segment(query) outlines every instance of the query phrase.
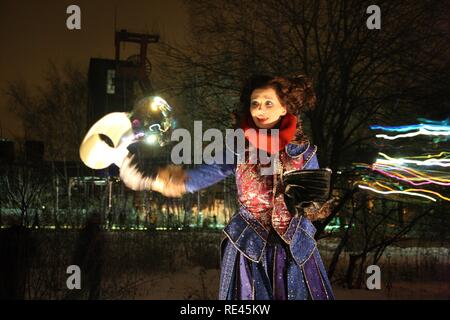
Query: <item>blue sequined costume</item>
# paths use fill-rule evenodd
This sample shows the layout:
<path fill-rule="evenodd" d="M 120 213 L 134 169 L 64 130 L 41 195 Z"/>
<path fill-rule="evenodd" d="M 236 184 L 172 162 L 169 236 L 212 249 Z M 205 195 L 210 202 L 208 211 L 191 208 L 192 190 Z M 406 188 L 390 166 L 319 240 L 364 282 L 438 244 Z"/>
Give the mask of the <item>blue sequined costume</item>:
<path fill-rule="evenodd" d="M 235 163 L 233 164 L 204 164 L 188 171 L 187 191 L 191 193 L 212 185 L 233 174 L 236 175 L 236 182 L 240 207 L 223 231 L 225 236 L 221 244 L 221 272 L 219 294 L 219 299 L 260 300 L 274 299 L 279 300 L 302 300 L 311 299 L 315 300 L 334 299 L 332 289 L 314 239 L 315 227 L 307 218 L 290 215 L 285 206 L 279 176 L 263 176 L 259 175 L 260 164 Z M 309 144 L 289 144 L 277 155 L 284 171 L 303 169 L 315 169 L 319 168 L 316 153 L 316 147 Z M 224 154 L 232 151 L 226 148 Z"/>

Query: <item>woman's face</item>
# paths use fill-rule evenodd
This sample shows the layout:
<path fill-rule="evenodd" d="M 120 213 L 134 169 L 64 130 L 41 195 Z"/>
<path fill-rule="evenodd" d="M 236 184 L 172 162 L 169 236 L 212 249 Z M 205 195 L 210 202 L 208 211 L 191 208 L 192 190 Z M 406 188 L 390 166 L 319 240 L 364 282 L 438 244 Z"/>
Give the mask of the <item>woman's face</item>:
<path fill-rule="evenodd" d="M 254 122 L 258 128 L 267 129 L 273 128 L 278 122 L 282 116 L 286 115 L 287 111 L 285 107 L 281 103 L 276 93 L 275 89 L 270 87 L 266 88 L 255 89 L 252 93 L 250 100 L 250 112 Z"/>

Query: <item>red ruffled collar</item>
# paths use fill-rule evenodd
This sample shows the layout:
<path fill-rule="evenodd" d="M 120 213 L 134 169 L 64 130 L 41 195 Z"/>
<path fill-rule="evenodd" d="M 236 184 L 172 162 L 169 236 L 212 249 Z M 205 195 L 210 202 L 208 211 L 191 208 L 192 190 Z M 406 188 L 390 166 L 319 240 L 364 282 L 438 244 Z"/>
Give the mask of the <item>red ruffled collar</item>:
<path fill-rule="evenodd" d="M 284 116 L 283 116 L 280 122 L 274 129 L 279 129 L 278 141 L 278 148 L 276 148 L 275 143 L 272 142 L 275 136 L 272 136 L 271 129 L 264 130 L 260 130 L 255 124 L 251 116 L 247 116 L 241 123 L 241 127 L 244 131 L 246 139 L 254 146 L 259 149 L 265 150 L 267 152 L 271 154 L 278 152 L 284 148 L 288 143 L 292 141 L 296 132 L 297 118 L 292 114 L 288 113 Z"/>

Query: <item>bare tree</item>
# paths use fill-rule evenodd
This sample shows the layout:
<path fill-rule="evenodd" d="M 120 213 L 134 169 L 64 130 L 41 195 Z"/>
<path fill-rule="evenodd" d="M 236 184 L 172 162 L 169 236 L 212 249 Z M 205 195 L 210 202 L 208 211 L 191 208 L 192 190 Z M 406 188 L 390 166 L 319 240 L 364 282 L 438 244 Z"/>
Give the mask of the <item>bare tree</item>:
<path fill-rule="evenodd" d="M 429 207 L 419 201 L 411 201 L 407 203 L 392 201 L 388 199 L 378 198 L 363 192 L 358 192 L 353 194 L 348 210 L 341 210 L 340 217 L 343 223 L 341 227 L 341 234 L 339 238 L 339 243 L 334 253 L 328 269 L 330 278 L 334 276 L 337 266 L 339 258 L 344 250 L 348 253 L 348 263 L 346 268 L 344 277 L 336 281 L 343 283 L 348 288 L 361 288 L 366 270 L 368 265 L 378 265 L 381 258 L 386 248 L 391 245 L 399 242 L 405 240 L 405 236 L 434 211 L 433 207 Z M 408 219 L 403 219 L 403 209 L 408 209 Z"/>
<path fill-rule="evenodd" d="M 50 181 L 43 166 L 36 165 L 32 166 L 23 164 L 17 164 L 19 165 L 9 166 L 2 169 L 2 176 L 0 182 L 0 186 L 2 191 L 2 207 L 18 209 L 20 212 L 20 217 L 17 225 L 27 227 L 31 225 L 31 214 L 36 211 L 42 197 L 45 189 L 49 187 L 49 183 Z"/>
<path fill-rule="evenodd" d="M 205 127 L 227 128 L 231 126 L 232 118 L 228 115 L 236 108 L 242 83 L 249 75 L 264 73 L 286 75 L 305 74 L 313 79 L 318 101 L 316 108 L 303 114 L 305 130 L 319 149 L 319 160 L 322 167 L 330 167 L 335 173 L 355 161 L 369 162 L 376 151 L 373 132 L 369 132 L 369 125 L 376 123 L 391 124 L 409 123 L 415 121 L 417 116 L 441 117 L 446 114 L 450 97 L 447 90 L 450 80 L 448 76 L 450 49 L 445 21 L 448 8 L 445 4 L 426 0 L 412 2 L 396 1 L 377 1 L 382 13 L 382 30 L 369 30 L 366 25 L 368 2 L 352 0 L 304 0 L 222 1 L 200 0 L 186 3 L 191 18 L 192 44 L 187 49 L 165 45 L 160 49 L 167 62 L 160 65 L 161 73 L 167 75 L 165 86 L 179 98 L 186 114 L 186 123 L 203 119 Z M 375 241 L 373 235 L 386 228 L 393 213 L 388 210 L 380 213 L 375 228 L 367 217 L 367 208 L 359 208 L 349 220 L 348 229 L 340 235 L 341 239 L 330 265 L 331 275 L 342 252 L 355 239 L 353 226 L 355 222 L 367 229 L 365 245 L 354 258 L 348 269 L 354 269 L 356 261 L 363 267 L 367 254 L 375 253 L 374 260 L 379 259 L 386 245 L 392 244 L 411 229 L 423 216 L 412 220 L 392 235 Z M 348 188 L 340 196 L 333 212 L 318 228 L 317 237 L 321 236 L 325 227 L 355 195 L 356 189 Z M 353 282 L 353 271 L 349 270 L 349 282 Z"/>
<path fill-rule="evenodd" d="M 25 129 L 25 139 L 44 141 L 46 150 L 46 158 L 54 160 L 78 160 L 78 148 L 85 132 L 85 120 L 87 101 L 87 79 L 86 72 L 70 62 L 66 63 L 60 70 L 54 63 L 50 63 L 46 71 L 44 84 L 33 87 L 29 87 L 23 80 L 17 80 L 9 83 L 5 92 L 9 97 L 9 107 L 17 113 L 22 121 Z"/>
<path fill-rule="evenodd" d="M 399 117 L 405 109 L 431 96 L 442 95 L 447 91 L 430 82 L 431 77 L 448 68 L 449 46 L 441 26 L 444 17 L 442 8 L 434 1 L 421 1 L 412 3 L 385 1 L 377 3 L 382 11 L 382 30 L 369 30 L 366 25 L 368 3 L 350 0 L 330 1 L 323 0 L 239 1 L 222 1 L 200 0 L 186 4 L 191 16 L 193 43 L 189 48 L 183 49 L 165 46 L 162 51 L 168 62 L 160 67 L 168 74 L 167 85 L 175 92 L 184 96 L 184 108 L 189 110 L 189 114 L 219 127 L 230 126 L 230 112 L 235 108 L 241 83 L 250 75 L 255 73 L 290 74 L 303 73 L 313 78 L 318 98 L 318 104 L 315 110 L 306 113 L 312 141 L 319 146 L 321 164 L 335 169 L 342 165 L 346 154 L 373 136 L 367 128 L 370 123 L 389 121 L 394 115 Z"/>

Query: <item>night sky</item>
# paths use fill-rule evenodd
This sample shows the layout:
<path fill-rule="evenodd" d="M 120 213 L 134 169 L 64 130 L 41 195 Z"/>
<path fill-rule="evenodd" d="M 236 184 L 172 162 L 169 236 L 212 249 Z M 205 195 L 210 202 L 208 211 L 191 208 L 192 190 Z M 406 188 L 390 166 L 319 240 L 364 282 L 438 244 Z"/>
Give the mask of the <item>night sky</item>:
<path fill-rule="evenodd" d="M 114 0 L 76 1 L 46 0 L 42 1 L 0 0 L 0 37 L 1 41 L 0 60 L 0 96 L 1 138 L 19 139 L 23 137 L 23 131 L 20 122 L 14 114 L 8 110 L 4 89 L 8 81 L 13 81 L 24 78 L 29 86 L 37 85 L 43 81 L 43 75 L 50 60 L 60 65 L 69 60 L 87 69 L 90 57 L 114 58 L 114 23 L 115 9 L 117 13 L 116 23 L 117 29 L 126 29 L 131 32 L 137 32 L 160 33 L 161 41 L 178 44 L 186 43 L 188 35 L 188 17 L 181 0 L 130 0 L 124 1 Z M 73 3 L 81 7 L 81 30 L 68 30 L 66 26 L 66 8 Z M 128 56 L 126 52 L 137 53 L 138 48 L 130 44 L 125 48 L 124 57 Z M 151 46 L 148 51 L 151 55 Z"/>

